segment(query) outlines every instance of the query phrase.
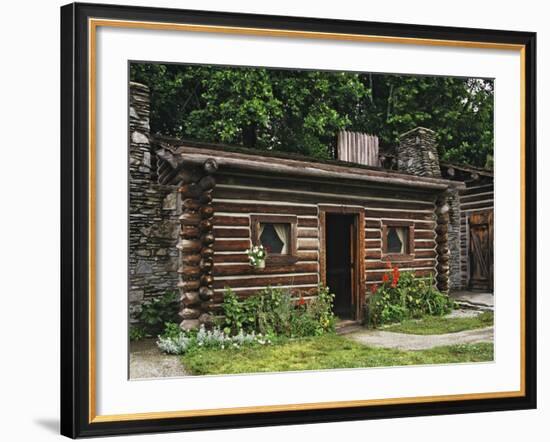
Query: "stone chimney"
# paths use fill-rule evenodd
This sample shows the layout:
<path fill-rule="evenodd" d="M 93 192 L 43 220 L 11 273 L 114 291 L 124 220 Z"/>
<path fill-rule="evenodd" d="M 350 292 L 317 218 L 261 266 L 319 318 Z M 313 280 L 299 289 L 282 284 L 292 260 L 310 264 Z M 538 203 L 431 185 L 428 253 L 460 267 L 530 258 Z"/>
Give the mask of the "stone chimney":
<path fill-rule="evenodd" d="M 438 196 L 436 203 L 436 211 L 437 275 L 436 279 L 438 289 L 443 292 L 447 292 L 453 289 L 461 288 L 460 235 L 460 196 L 457 188 L 452 186 L 442 194 Z M 401 135 L 396 151 L 398 170 L 414 174 L 420 176 L 441 178 L 441 174 L 437 144 L 434 131 L 420 126 Z"/>
<path fill-rule="evenodd" d="M 338 133 L 337 150 L 337 160 L 378 167 L 380 165 L 379 158 L 379 141 L 377 136 L 358 132 L 352 132 L 343 130 Z"/>
<path fill-rule="evenodd" d="M 418 127 L 401 135 L 397 149 L 397 158 L 398 170 L 421 176 L 441 178 L 441 173 L 439 163 L 439 159 L 435 132 L 429 129 L 421 127 Z"/>

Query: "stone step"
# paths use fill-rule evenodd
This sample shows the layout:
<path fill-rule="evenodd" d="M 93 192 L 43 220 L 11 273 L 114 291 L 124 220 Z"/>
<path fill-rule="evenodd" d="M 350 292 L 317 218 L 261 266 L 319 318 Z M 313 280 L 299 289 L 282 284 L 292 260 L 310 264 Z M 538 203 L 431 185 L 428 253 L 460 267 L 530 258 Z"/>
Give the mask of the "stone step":
<path fill-rule="evenodd" d="M 476 304 L 461 300 L 454 300 L 455 304 L 460 308 L 465 309 L 469 309 L 481 311 L 494 311 L 494 307 L 482 304 Z"/>

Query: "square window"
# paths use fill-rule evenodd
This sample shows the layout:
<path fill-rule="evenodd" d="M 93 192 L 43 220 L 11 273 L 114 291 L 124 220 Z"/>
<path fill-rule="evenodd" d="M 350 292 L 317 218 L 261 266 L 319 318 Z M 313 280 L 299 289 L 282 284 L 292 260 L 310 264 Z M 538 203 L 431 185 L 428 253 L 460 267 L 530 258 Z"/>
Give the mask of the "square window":
<path fill-rule="evenodd" d="M 267 251 L 266 265 L 289 265 L 297 262 L 297 217 L 292 215 L 273 215 L 253 214 L 251 217 L 251 241 L 253 245 L 262 245 Z"/>
<path fill-rule="evenodd" d="M 260 222 L 259 235 L 259 240 L 266 250 L 268 254 L 275 254 L 288 255 L 290 252 L 290 223 L 268 223 Z"/>
<path fill-rule="evenodd" d="M 404 254 L 408 254 L 409 234 L 409 227 L 388 227 L 387 232 L 387 246 L 386 253 Z"/>
<path fill-rule="evenodd" d="M 382 227 L 382 254 L 393 259 L 400 259 L 405 260 L 414 258 L 414 225 L 412 222 L 395 220 L 397 221 L 393 221 L 383 222 Z"/>

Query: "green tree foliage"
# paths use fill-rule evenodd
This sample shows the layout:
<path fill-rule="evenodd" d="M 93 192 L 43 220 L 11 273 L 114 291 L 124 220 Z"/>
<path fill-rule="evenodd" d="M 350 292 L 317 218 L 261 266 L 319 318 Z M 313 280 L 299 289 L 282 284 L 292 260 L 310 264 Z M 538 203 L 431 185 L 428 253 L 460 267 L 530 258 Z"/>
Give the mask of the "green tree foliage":
<path fill-rule="evenodd" d="M 442 157 L 446 160 L 483 167 L 492 167 L 493 140 L 493 81 L 482 79 L 416 76 L 362 73 L 306 71 L 277 69 L 153 64 L 131 64 L 131 79 L 150 86 L 152 95 L 151 124 L 153 131 L 172 136 L 209 142 L 235 144 L 258 149 L 294 152 L 318 158 L 329 158 L 333 156 L 337 132 L 341 129 L 367 132 L 378 135 L 382 146 L 393 146 L 397 144 L 399 134 L 418 126 L 429 127 L 437 132 Z"/>

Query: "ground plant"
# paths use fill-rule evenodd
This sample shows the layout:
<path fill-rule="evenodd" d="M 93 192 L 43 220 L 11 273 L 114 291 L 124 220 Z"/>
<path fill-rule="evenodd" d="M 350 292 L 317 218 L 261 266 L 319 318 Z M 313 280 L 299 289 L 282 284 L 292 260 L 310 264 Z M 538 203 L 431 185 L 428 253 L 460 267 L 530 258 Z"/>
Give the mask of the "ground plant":
<path fill-rule="evenodd" d="M 373 285 L 367 305 L 367 326 L 375 328 L 384 324 L 400 322 L 406 319 L 420 318 L 426 315 L 440 316 L 450 313 L 454 304 L 450 298 L 436 289 L 432 278 L 424 278 L 416 277 L 413 272 L 400 272 L 397 266 L 393 266 L 388 260 L 388 270 L 383 276 L 383 281 L 381 285 Z"/>
<path fill-rule="evenodd" d="M 287 290 L 276 287 L 268 287 L 257 294 L 242 300 L 230 289 L 226 289 L 222 307 L 224 319 L 211 330 L 206 330 L 203 325 L 198 331 L 183 331 L 176 322 L 166 322 L 163 333 L 158 336 L 157 345 L 164 353 L 181 355 L 204 349 L 226 350 L 267 345 L 285 341 L 290 338 L 297 338 L 309 336 L 320 336 L 334 331 L 335 319 L 332 309 L 334 295 L 325 287 L 320 285 L 315 297 L 307 300 L 302 296 L 295 298 Z"/>
<path fill-rule="evenodd" d="M 181 355 L 203 349 L 209 349 L 222 350 L 231 348 L 238 349 L 245 347 L 268 345 L 272 343 L 271 339 L 255 333 L 246 333 L 241 330 L 238 334 L 232 336 L 228 335 L 218 327 L 215 327 L 211 330 L 206 330 L 203 324 L 198 331 L 182 331 L 177 323 L 167 323 L 163 334 L 158 337 L 157 344 L 160 350 L 166 353 L 171 354 Z"/>
<path fill-rule="evenodd" d="M 129 333 L 129 337 L 131 341 L 138 341 L 143 339 L 147 337 L 147 334 L 144 328 L 145 327 L 140 326 L 132 325 L 134 326 L 130 326 Z"/>
<path fill-rule="evenodd" d="M 270 335 L 290 337 L 318 336 L 328 332 L 334 331 L 335 318 L 332 309 L 334 296 L 327 287 L 320 285 L 315 296 L 307 300 L 302 296 L 297 298 L 292 296 L 288 290 L 275 287 L 268 287 L 257 294 L 241 300 L 236 295 L 230 288 L 226 289 L 222 306 L 224 318 L 222 323 L 223 331 L 228 334 L 234 334 L 240 331 L 260 333 L 264 335 Z"/>
<path fill-rule="evenodd" d="M 136 340 L 157 335 L 163 331 L 166 323 L 176 322 L 179 318 L 178 314 L 179 304 L 176 296 L 174 292 L 168 292 L 161 296 L 153 298 L 143 303 L 141 310 L 137 316 L 138 321 L 138 325 L 133 326 L 130 330 L 130 338 Z"/>

